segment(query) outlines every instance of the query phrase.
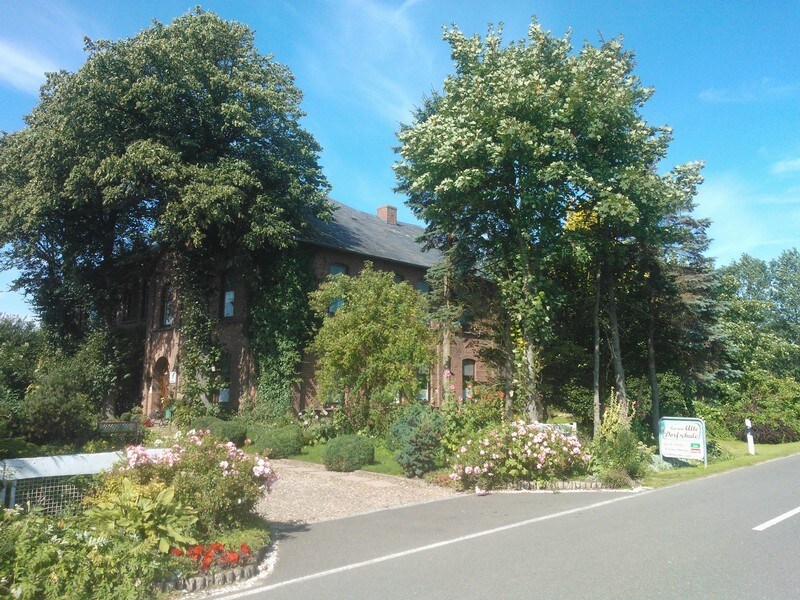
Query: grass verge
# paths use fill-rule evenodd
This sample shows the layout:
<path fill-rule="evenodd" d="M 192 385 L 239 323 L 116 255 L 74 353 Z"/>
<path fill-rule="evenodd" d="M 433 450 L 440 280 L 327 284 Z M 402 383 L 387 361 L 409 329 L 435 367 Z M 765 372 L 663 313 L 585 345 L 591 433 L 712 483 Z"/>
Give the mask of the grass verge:
<path fill-rule="evenodd" d="M 772 459 L 800 453 L 800 442 L 780 444 L 757 444 L 755 447 L 756 455 L 748 455 L 747 443 L 736 440 L 716 440 L 732 456 L 726 460 L 710 461 L 706 469 L 701 462 L 689 466 L 651 473 L 643 480 L 642 485 L 649 487 L 661 487 L 710 475 L 727 471 L 735 468 L 748 466 Z"/>
<path fill-rule="evenodd" d="M 392 458 L 392 453 L 381 444 L 376 444 L 375 451 L 375 461 L 373 464 L 364 466 L 362 470 L 379 473 L 393 475 L 403 475 L 403 470 L 399 464 Z M 304 446 L 300 454 L 289 457 L 292 459 L 319 464 L 323 464 L 322 457 L 326 444 L 319 444 L 314 446 Z"/>

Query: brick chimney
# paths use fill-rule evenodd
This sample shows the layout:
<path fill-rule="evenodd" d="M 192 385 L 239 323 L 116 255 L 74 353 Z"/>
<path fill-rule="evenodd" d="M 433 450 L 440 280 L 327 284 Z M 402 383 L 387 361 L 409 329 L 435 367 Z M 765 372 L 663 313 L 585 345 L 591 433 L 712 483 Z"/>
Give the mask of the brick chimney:
<path fill-rule="evenodd" d="M 377 216 L 386 223 L 392 225 L 397 225 L 397 208 L 389 205 L 386 205 L 378 207 L 377 212 Z"/>

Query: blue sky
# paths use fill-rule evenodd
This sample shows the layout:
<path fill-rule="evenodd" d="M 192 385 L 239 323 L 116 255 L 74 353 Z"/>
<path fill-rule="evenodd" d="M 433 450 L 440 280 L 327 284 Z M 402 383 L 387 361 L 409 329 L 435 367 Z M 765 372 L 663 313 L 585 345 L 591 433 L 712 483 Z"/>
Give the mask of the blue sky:
<path fill-rule="evenodd" d="M 397 124 L 408 121 L 411 109 L 452 70 L 447 46 L 441 41 L 442 25 L 456 24 L 467 33 L 485 34 L 488 23 L 503 22 L 506 39 L 522 38 L 534 14 L 545 28 L 560 36 L 571 28 L 574 44 L 622 35 L 625 47 L 636 52 L 640 79 L 657 91 L 643 112 L 650 122 L 674 127 L 675 140 L 664 168 L 692 160 L 706 161 L 705 181 L 698 198 L 697 215 L 713 219 L 711 253 L 722 266 L 746 252 L 762 259 L 775 258 L 782 250 L 800 245 L 800 62 L 797 57 L 800 3 L 788 1 L 611 1 L 341 0 L 228 0 L 201 3 L 203 8 L 252 26 L 259 50 L 291 68 L 304 95 L 305 126 L 324 147 L 321 161 L 337 200 L 368 212 L 385 203 L 397 204 L 401 220 L 413 220 L 401 197 L 392 193 Z M 113 39 L 132 36 L 156 19 L 165 23 L 196 5 L 198 1 L 166 0 L 115 1 L 111 0 L 0 0 L 0 130 L 16 131 L 35 104 L 45 70 L 77 70 L 84 61 L 83 37 Z M 0 272 L 0 313 L 31 314 L 21 297 L 7 291 L 12 274 Z"/>

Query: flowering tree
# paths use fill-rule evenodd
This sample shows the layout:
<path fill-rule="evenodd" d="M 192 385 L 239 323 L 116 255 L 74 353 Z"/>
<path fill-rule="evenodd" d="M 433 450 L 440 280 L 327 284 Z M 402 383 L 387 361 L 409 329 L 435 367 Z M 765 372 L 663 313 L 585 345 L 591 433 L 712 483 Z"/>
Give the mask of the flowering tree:
<path fill-rule="evenodd" d="M 408 205 L 427 225 L 425 239 L 431 245 L 471 260 L 496 286 L 506 321 L 503 342 L 511 367 L 509 389 L 523 402 L 532 421 L 543 417 L 540 387 L 546 352 L 554 339 L 553 320 L 562 295 L 557 282 L 558 261 L 569 250 L 565 226 L 571 214 L 586 212 L 597 225 L 592 231 L 592 252 L 607 258 L 603 266 L 616 380 L 625 405 L 624 380 L 615 295 L 617 272 L 632 241 L 652 240 L 664 214 L 685 197 L 676 177 L 660 176 L 656 169 L 671 139 L 669 128 L 650 126 L 639 112 L 652 93 L 634 74 L 634 58 L 616 38 L 596 46 L 587 43 L 575 54 L 568 36 L 557 39 L 534 21 L 530 26 L 527 39 L 504 45 L 501 30 L 491 29 L 485 38 L 465 36 L 457 27 L 446 31 L 443 37 L 450 46 L 455 72 L 444 80 L 442 92 L 426 99 L 411 125 L 403 127 L 398 135 L 400 160 L 395 166 L 400 190 L 409 195 Z"/>

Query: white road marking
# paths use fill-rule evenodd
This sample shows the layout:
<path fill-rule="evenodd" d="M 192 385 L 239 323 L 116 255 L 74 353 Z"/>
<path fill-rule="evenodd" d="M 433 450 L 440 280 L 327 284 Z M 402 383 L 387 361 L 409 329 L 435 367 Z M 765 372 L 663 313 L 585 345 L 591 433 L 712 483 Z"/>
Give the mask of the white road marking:
<path fill-rule="evenodd" d="M 800 513 L 800 507 L 798 507 L 774 518 L 753 528 L 754 531 L 763 531 L 768 528 L 778 523 L 795 515 L 796 514 Z"/>
<path fill-rule="evenodd" d="M 427 545 L 336 568 L 331 569 L 281 582 L 267 585 L 240 592 L 214 597 L 222 600 L 233 600 L 250 596 L 275 589 L 365 567 L 419 553 L 521 527 L 540 522 L 604 506 L 639 496 L 650 491 L 646 491 L 636 494 L 626 495 L 589 505 L 542 516 L 482 531 Z"/>

